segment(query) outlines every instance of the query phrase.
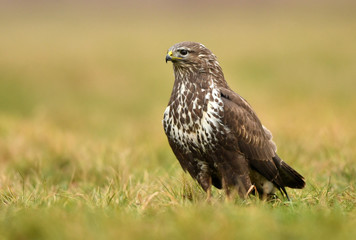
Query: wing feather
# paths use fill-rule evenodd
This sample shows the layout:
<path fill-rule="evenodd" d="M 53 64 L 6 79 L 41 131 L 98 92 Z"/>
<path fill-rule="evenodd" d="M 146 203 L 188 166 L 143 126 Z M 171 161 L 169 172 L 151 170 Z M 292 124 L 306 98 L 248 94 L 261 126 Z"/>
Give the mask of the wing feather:
<path fill-rule="evenodd" d="M 262 125 L 256 114 L 248 103 L 241 96 L 229 89 L 221 88 L 220 90 L 224 105 L 224 123 L 229 127 L 232 132 L 229 134 L 234 134 L 232 138 L 238 148 L 239 151 L 245 155 L 249 162 L 250 166 L 257 170 L 261 174 L 271 181 L 275 181 L 278 176 L 278 170 L 272 158 L 276 155 L 275 150 L 276 149 L 275 144 L 271 141 L 272 136 L 270 132 Z"/>

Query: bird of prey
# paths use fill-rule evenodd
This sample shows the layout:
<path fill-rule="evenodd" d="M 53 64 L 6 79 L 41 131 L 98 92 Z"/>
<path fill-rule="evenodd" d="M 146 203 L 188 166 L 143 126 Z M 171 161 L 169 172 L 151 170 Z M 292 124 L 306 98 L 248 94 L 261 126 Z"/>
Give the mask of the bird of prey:
<path fill-rule="evenodd" d="M 234 189 L 242 199 L 252 193 L 267 198 L 274 195 L 277 188 L 289 200 L 285 187 L 302 189 L 305 185 L 304 178 L 277 155 L 271 132 L 262 124 L 254 111 L 246 100 L 230 89 L 215 55 L 202 44 L 194 42 L 183 42 L 173 45 L 168 51 L 165 60 L 173 62 L 173 67 L 175 79 L 170 99 L 163 118 L 163 126 L 170 145 L 182 168 L 190 174 L 200 185 L 210 199 L 212 185 L 219 189 L 223 188 L 228 198 Z"/>

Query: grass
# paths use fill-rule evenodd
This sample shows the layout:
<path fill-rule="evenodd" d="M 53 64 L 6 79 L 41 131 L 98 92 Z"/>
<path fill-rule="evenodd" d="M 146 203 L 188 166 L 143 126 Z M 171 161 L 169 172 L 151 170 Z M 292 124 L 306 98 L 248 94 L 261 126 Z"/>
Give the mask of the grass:
<path fill-rule="evenodd" d="M 356 232 L 356 168 L 355 80 L 356 76 L 356 23 L 352 3 L 318 5 L 268 6 L 239 5 L 201 8 L 194 5 L 192 9 L 171 6 L 166 2 L 159 6 L 147 6 L 148 12 L 131 5 L 110 8 L 98 6 L 84 8 L 59 6 L 38 6 L 30 8 L 10 5 L 2 8 L 0 17 L 0 239 L 222 239 L 226 238 L 251 239 L 352 239 Z M 267 203 L 254 198 L 226 203 L 224 193 L 214 189 L 212 204 L 205 203 L 205 194 L 189 176 L 184 174 L 169 147 L 161 125 L 161 119 L 173 85 L 172 67 L 164 62 L 165 50 L 175 43 L 184 40 L 201 41 L 217 55 L 230 85 L 251 103 L 265 125 L 272 131 L 282 157 L 306 177 L 307 185 L 304 190 L 288 190 L 293 202 L 289 203 L 282 199 L 272 203 Z"/>

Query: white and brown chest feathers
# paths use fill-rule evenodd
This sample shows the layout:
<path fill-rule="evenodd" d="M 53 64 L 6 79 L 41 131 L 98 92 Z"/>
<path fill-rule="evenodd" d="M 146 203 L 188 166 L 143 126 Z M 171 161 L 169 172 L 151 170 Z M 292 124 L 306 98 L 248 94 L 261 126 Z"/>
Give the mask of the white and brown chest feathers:
<path fill-rule="evenodd" d="M 215 88 L 215 84 L 211 81 L 208 88 L 200 88 L 198 84 L 187 82 L 181 82 L 175 86 L 172 93 L 171 100 L 164 113 L 163 124 L 166 135 L 173 141 L 188 152 L 195 151 L 203 153 L 208 150 L 213 150 L 219 138 L 227 133 L 228 129 L 223 126 L 222 119 L 224 113 L 223 104 L 219 91 Z"/>

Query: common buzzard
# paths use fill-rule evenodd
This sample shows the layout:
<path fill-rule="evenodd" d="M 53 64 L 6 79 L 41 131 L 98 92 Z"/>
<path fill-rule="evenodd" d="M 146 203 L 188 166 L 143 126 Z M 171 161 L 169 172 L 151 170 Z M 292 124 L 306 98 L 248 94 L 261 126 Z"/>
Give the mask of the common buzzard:
<path fill-rule="evenodd" d="M 273 195 L 276 188 L 289 199 L 285 187 L 302 189 L 305 185 L 304 178 L 280 158 L 276 152 L 276 146 L 272 139 L 272 134 L 267 128 L 263 126 L 254 111 L 245 99 L 230 89 L 215 55 L 202 44 L 194 42 L 182 42 L 171 46 L 166 56 L 166 62 L 171 61 L 173 65 L 175 80 L 169 103 L 164 113 L 163 126 L 170 145 L 182 168 L 190 174 L 201 186 L 210 199 L 212 185 L 219 189 L 224 188 L 228 198 L 232 190 L 236 190 L 241 198 L 257 193 L 264 198 Z"/>

